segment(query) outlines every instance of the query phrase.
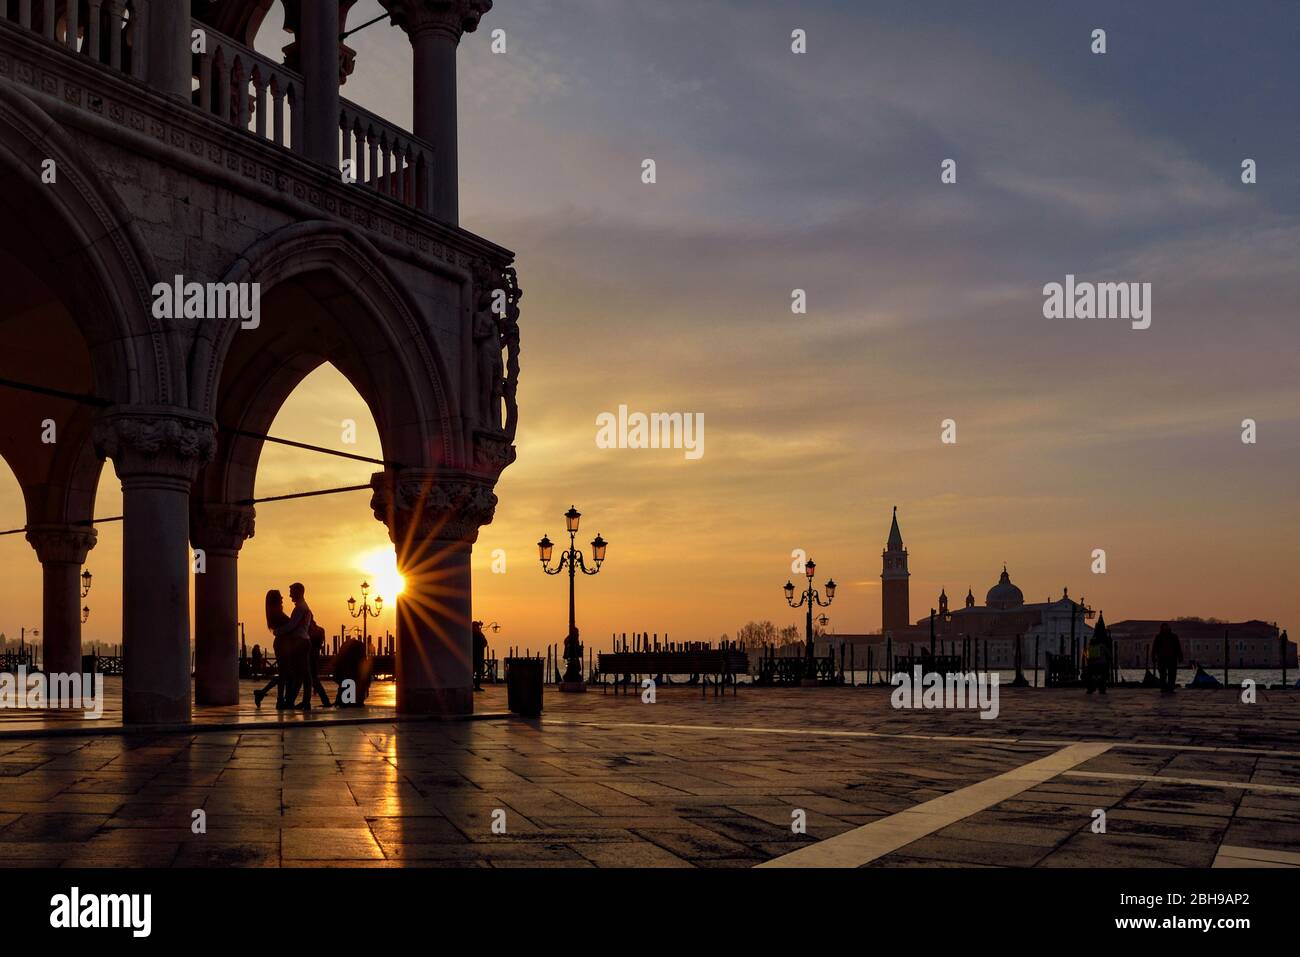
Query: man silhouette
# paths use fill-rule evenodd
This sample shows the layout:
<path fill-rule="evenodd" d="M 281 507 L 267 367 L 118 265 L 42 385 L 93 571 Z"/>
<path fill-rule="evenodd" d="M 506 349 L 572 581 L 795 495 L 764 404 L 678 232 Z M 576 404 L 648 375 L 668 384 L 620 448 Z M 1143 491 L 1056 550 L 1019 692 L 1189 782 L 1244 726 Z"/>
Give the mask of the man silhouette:
<path fill-rule="evenodd" d="M 1152 652 L 1157 665 L 1162 693 L 1172 693 L 1175 689 L 1177 668 L 1184 656 L 1179 639 L 1166 622 L 1162 624 L 1152 646 Z"/>
<path fill-rule="evenodd" d="M 488 649 L 488 642 L 484 633 L 482 621 L 472 621 L 472 627 L 474 684 L 474 691 L 482 691 L 481 682 L 484 675 L 486 663 L 486 653 Z"/>
<path fill-rule="evenodd" d="M 301 639 L 306 647 L 311 648 L 311 627 L 314 623 L 314 618 L 310 608 L 305 600 L 305 588 L 302 583 L 296 582 L 290 585 L 290 596 L 294 609 L 287 622 L 275 631 L 276 637 L 289 636 Z M 305 683 L 303 709 L 311 710 L 311 698 L 316 681 L 314 666 L 308 679 Z M 290 708 L 295 707 L 294 701 L 290 700 L 285 703 Z M 296 699 L 296 692 L 292 697 Z"/>

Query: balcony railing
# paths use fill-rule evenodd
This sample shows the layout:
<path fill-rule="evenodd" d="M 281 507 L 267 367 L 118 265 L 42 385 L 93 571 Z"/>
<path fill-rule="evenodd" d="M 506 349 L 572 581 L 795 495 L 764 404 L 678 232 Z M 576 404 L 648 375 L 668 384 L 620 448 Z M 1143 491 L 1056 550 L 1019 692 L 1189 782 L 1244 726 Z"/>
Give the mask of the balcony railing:
<path fill-rule="evenodd" d="M 195 105 L 226 123 L 301 154 L 303 139 L 304 77 L 205 25 L 195 20 L 195 28 L 206 31 L 206 52 L 196 57 Z M 432 147 L 353 102 L 340 99 L 339 170 L 346 179 L 414 208 L 427 212 L 432 161 Z"/>
<path fill-rule="evenodd" d="M 303 76 L 195 19 L 191 25 L 204 33 L 204 51 L 193 56 L 192 101 L 195 107 L 220 122 L 295 153 L 302 154 L 304 115 L 310 105 Z M 132 77 L 143 79 L 147 7 L 139 10 L 133 0 L 0 0 L 0 19 L 7 20 L 72 52 Z M 433 146 L 352 102 L 340 98 L 338 165 L 343 180 L 425 213 L 429 212 L 434 158 Z"/>
<path fill-rule="evenodd" d="M 429 211 L 429 187 L 433 158 L 431 146 L 352 102 L 341 99 L 340 122 L 341 141 L 340 167 L 350 169 L 358 184 L 425 212 Z"/>
<path fill-rule="evenodd" d="M 85 0 L 85 4 L 63 0 L 0 0 L 0 16 L 90 59 L 131 76 L 140 77 L 144 56 L 143 46 L 145 34 L 133 0 Z M 81 16 L 83 4 L 86 10 L 84 23 Z"/>
<path fill-rule="evenodd" d="M 303 76 L 220 33 L 209 26 L 195 21 L 194 26 L 206 33 L 206 50 L 195 57 L 195 82 L 194 101 L 199 108 L 228 124 L 296 152 L 301 152 L 302 130 Z"/>

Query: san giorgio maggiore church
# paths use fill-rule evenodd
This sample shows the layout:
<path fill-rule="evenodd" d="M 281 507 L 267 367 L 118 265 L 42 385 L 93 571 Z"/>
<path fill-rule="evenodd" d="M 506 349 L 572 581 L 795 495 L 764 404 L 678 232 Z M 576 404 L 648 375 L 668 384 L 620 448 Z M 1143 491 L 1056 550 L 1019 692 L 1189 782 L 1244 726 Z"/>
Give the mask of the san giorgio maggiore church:
<path fill-rule="evenodd" d="M 952 608 L 946 590 L 941 590 L 935 604 L 934 629 L 938 651 L 960 651 L 963 639 L 979 641 L 979 659 L 984 662 L 986 652 L 990 666 L 1014 667 L 1016 637 L 1020 636 L 1024 666 L 1032 667 L 1036 639 L 1040 654 L 1069 652 L 1071 645 L 1071 620 L 1073 616 L 1073 642 L 1086 644 L 1092 633 L 1090 622 L 1096 612 L 1070 597 L 1066 588 L 1058 599 L 1029 604 L 1004 565 L 997 581 L 986 591 L 983 603 L 978 605 L 972 588 L 968 590 L 962 607 Z M 895 508 L 886 546 L 882 554 L 882 634 L 869 636 L 827 636 L 836 644 L 842 641 L 866 645 L 884 644 L 886 637 L 892 639 L 894 654 L 906 654 L 911 646 L 918 652 L 929 648 L 931 624 L 929 614 L 913 621 L 910 616 L 908 553 L 903 541 Z"/>
<path fill-rule="evenodd" d="M 988 588 L 981 604 L 969 588 L 960 607 L 951 608 L 948 594 L 942 589 L 934 604 L 933 626 L 937 653 L 960 653 L 965 640 L 977 641 L 980 666 L 1014 668 L 1016 638 L 1020 637 L 1023 668 L 1033 668 L 1036 648 L 1041 668 L 1046 654 L 1070 654 L 1072 647 L 1084 648 L 1091 637 L 1097 614 L 1083 599 L 1072 599 L 1066 586 L 1058 598 L 1029 603 L 1004 564 L 997 581 Z M 911 618 L 908 557 L 895 510 L 882 557 L 882 632 L 875 635 L 824 634 L 816 642 L 818 654 L 839 653 L 840 646 L 852 647 L 856 666 L 865 669 L 868 647 L 878 668 L 884 660 L 886 640 L 896 656 L 929 649 L 931 633 L 930 607 L 922 618 Z M 1236 666 L 1277 666 L 1279 651 L 1277 627 L 1263 622 L 1217 623 L 1170 621 L 1183 643 L 1185 661 L 1198 660 L 1209 666 L 1222 663 L 1224 629 L 1231 637 L 1230 665 Z M 1147 651 L 1162 620 L 1141 620 L 1108 625 L 1121 666 L 1141 668 L 1147 664 Z M 1295 667 L 1295 644 L 1287 644 L 1288 667 Z"/>

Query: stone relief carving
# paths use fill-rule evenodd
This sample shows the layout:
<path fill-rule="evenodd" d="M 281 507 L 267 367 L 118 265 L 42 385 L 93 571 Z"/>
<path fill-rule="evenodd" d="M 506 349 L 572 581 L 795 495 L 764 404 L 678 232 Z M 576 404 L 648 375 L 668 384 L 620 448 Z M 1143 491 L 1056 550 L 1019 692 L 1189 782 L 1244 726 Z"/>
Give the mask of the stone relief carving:
<path fill-rule="evenodd" d="M 514 440 L 518 415 L 516 396 L 519 373 L 519 304 L 522 294 L 514 267 L 503 267 L 480 260 L 474 265 L 475 291 L 472 335 L 474 340 L 476 420 L 483 428 L 504 433 L 508 440 Z"/>

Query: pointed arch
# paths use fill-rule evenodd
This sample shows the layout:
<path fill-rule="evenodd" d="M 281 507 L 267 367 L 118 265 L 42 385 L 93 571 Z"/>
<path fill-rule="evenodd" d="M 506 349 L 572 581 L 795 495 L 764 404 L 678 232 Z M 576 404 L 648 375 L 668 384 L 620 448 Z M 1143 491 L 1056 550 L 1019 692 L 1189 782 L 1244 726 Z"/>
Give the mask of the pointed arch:
<path fill-rule="evenodd" d="M 172 358 L 178 353 L 168 347 L 172 335 L 150 312 L 152 279 L 156 272 L 151 256 L 116 194 L 82 158 L 77 144 L 43 110 L 8 84 L 0 84 L 0 172 L 6 183 L 4 199 L 16 216 L 10 219 L 22 233 L 21 257 L 62 300 L 90 348 L 94 392 L 117 403 L 169 404 L 185 395 L 183 367 Z M 49 160 L 53 162 L 54 182 L 41 181 Z"/>
<path fill-rule="evenodd" d="M 224 283 L 259 283 L 263 307 L 259 328 L 242 330 L 237 316 L 200 330 L 191 362 L 192 406 L 216 418 L 220 427 L 259 431 L 267 429 L 282 403 L 305 376 L 327 360 L 337 367 L 364 398 L 377 424 L 386 459 L 417 467 L 457 466 L 462 456 L 459 415 L 439 348 L 408 291 L 377 249 L 355 229 L 338 223 L 316 221 L 288 226 L 262 239 L 242 255 L 220 281 Z M 234 501 L 251 494 L 251 480 L 261 441 L 228 436 L 219 442 L 216 472 L 204 478 L 204 497 L 211 501 Z"/>

